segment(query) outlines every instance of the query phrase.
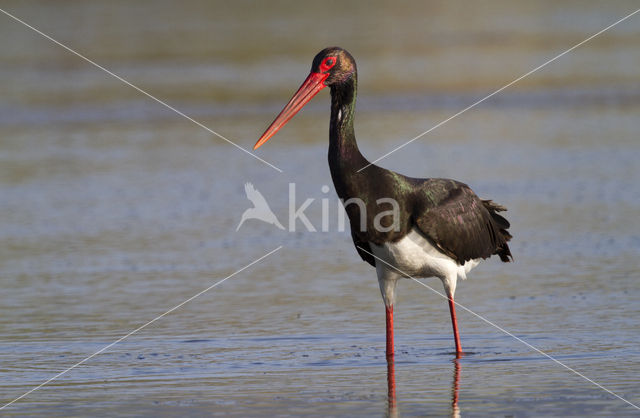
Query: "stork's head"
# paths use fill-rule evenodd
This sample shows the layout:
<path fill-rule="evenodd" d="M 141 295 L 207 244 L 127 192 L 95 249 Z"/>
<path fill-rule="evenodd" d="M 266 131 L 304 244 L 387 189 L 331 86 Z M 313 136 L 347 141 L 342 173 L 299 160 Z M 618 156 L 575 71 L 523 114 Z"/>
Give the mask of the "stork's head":
<path fill-rule="evenodd" d="M 328 86 L 336 86 L 349 81 L 355 77 L 356 71 L 355 59 L 345 50 L 339 47 L 330 47 L 322 50 L 315 57 L 312 63 L 311 72 L 285 107 L 263 134 L 254 146 L 254 150 L 261 146 L 271 138 L 279 130 L 321 90 Z"/>

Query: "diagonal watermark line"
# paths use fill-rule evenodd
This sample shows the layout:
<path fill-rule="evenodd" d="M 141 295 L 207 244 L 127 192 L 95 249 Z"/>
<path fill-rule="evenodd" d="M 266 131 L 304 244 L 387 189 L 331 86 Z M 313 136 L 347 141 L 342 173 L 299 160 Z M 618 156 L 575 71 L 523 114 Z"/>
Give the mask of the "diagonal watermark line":
<path fill-rule="evenodd" d="M 179 115 L 183 117 L 214 135 L 230 144 L 249 155 L 281 173 L 284 171 L 270 163 L 213 130 L 174 107 L 163 101 L 111 71 L 92 60 L 60 42 L 24 21 L 8 12 L 0 8 L 0 12 L 11 18 L 37 33 L 71 53 L 75 55 L 108 74 L 141 93 Z"/>
<path fill-rule="evenodd" d="M 610 29 L 640 12 L 639 8 L 603 29 L 580 42 L 519 77 L 465 108 L 418 135 L 371 162 L 358 170 L 358 173 L 374 164 L 415 141 L 464 113 L 480 104 L 518 82 L 579 47 Z"/>
<path fill-rule="evenodd" d="M 0 411 L 46 385 L 103 352 L 141 330 L 167 315 L 186 304 L 212 289 L 234 276 L 266 258 L 281 249 L 282 245 L 267 253 L 210 286 L 177 305 L 123 336 L 87 357 L 71 366 L 47 380 L 18 397 L 0 407 Z"/>
<path fill-rule="evenodd" d="M 547 358 L 603 390 L 633 407 L 640 410 L 640 407 L 617 394 L 579 372 L 529 343 L 491 321 L 455 301 L 454 304 L 458 307 L 468 312 L 488 324 L 520 342 Z M 356 246 L 361 250 L 398 272 L 402 275 L 414 281 L 445 299 L 449 300 L 447 296 L 413 277 L 412 276 L 361 247 Z"/>

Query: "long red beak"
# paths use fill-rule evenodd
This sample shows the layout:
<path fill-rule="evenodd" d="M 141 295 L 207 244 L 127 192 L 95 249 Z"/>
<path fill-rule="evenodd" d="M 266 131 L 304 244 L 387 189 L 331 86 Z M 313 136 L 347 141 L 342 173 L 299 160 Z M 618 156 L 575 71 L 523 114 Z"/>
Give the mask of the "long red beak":
<path fill-rule="evenodd" d="M 326 86 L 324 82 L 330 74 L 322 73 L 311 72 L 288 103 L 263 134 L 253 147 L 254 151 L 266 142 L 273 136 L 305 105 L 321 90 Z"/>

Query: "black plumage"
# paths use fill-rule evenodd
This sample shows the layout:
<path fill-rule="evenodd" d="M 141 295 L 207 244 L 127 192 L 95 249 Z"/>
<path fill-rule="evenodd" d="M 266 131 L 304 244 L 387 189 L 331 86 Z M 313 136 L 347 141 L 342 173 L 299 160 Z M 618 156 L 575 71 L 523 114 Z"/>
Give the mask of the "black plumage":
<path fill-rule="evenodd" d="M 345 208 L 349 217 L 354 243 L 361 257 L 375 267 L 375 259 L 357 247 L 368 248 L 369 243 L 395 242 L 404 236 L 415 226 L 444 253 L 462 265 L 468 260 L 480 258 L 485 259 L 496 253 L 505 263 L 512 257 L 507 242 L 512 238 L 508 231 L 509 222 L 497 212 L 507 209 L 489 200 L 481 200 L 466 184 L 453 180 L 436 178 L 432 179 L 410 178 L 369 163 L 359 150 L 356 142 L 353 125 L 357 87 L 357 72 L 355 62 L 349 53 L 339 48 L 327 48 L 316 57 L 312 71 L 316 71 L 322 57 L 336 53 L 340 65 L 326 81 L 331 89 L 331 109 L 329 162 L 332 178 L 339 197 L 346 203 L 355 198 L 363 200 L 366 208 L 365 214 L 356 203 L 347 204 Z M 399 205 L 398 219 L 389 219 L 388 222 L 398 222 L 398 227 L 390 231 L 382 231 L 374 225 L 374 220 L 379 213 L 391 210 L 389 205 L 378 204 L 379 199 L 394 199 Z"/>

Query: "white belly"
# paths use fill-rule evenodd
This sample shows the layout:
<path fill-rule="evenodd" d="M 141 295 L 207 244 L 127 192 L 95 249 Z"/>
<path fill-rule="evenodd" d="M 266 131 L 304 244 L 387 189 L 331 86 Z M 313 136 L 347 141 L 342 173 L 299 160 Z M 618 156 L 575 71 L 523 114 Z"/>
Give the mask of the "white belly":
<path fill-rule="evenodd" d="M 387 243 L 380 245 L 370 244 L 373 254 L 384 262 L 376 260 L 378 275 L 387 275 L 409 275 L 415 278 L 437 277 L 449 281 L 459 278 L 466 279 L 466 273 L 478 264 L 481 259 L 469 260 L 463 265 L 458 264 L 455 260 L 445 254 L 437 248 L 420 232 L 414 228 L 403 238 L 395 243 Z"/>

